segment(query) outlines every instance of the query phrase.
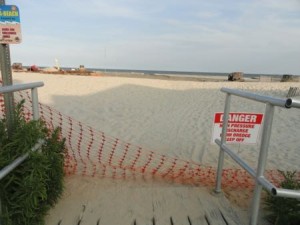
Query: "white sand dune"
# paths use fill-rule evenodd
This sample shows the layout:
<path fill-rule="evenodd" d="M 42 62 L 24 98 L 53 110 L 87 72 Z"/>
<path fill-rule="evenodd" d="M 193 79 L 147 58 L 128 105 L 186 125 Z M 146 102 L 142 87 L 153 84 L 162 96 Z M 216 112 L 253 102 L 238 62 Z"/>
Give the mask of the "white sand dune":
<path fill-rule="evenodd" d="M 213 117 L 215 112 L 222 112 L 224 108 L 225 94 L 219 91 L 221 87 L 235 88 L 280 97 L 284 97 L 287 93 L 290 86 L 300 87 L 300 83 L 272 83 L 246 82 L 240 83 L 218 82 L 195 82 L 113 77 L 90 77 L 23 73 L 17 73 L 13 75 L 16 82 L 44 81 L 45 86 L 39 89 L 39 100 L 43 103 L 53 107 L 61 112 L 110 135 L 146 148 L 185 159 L 205 164 L 216 165 L 218 148 L 215 144 L 211 144 L 211 137 L 213 125 Z M 300 141 L 298 137 L 300 124 L 299 110 L 277 108 L 275 114 L 270 147 L 268 167 L 274 169 L 291 170 L 298 169 L 299 161 L 299 151 Z M 233 97 L 231 111 L 256 112 L 264 113 L 264 104 Z M 258 145 L 252 146 L 237 146 L 237 151 L 255 167 Z M 226 165 L 231 166 L 234 165 L 230 159 Z"/>
<path fill-rule="evenodd" d="M 217 166 L 218 152 L 218 147 L 211 143 L 211 138 L 214 112 L 223 112 L 224 106 L 225 94 L 220 92 L 221 87 L 237 88 L 248 91 L 279 97 L 285 97 L 290 86 L 300 87 L 300 83 L 287 83 L 271 82 L 267 83 L 251 82 L 232 83 L 228 82 L 204 82 L 130 78 L 114 77 L 92 77 L 57 75 L 50 75 L 31 73 L 14 73 L 14 79 L 15 83 L 39 81 L 43 81 L 45 86 L 39 89 L 39 101 L 53 107 L 61 112 L 110 135 L 154 151 L 202 164 Z M 267 167 L 269 169 L 292 170 L 299 170 L 300 160 L 300 153 L 299 149 L 300 143 L 299 135 L 300 129 L 300 111 L 295 109 L 286 109 L 276 108 Z M 231 111 L 264 113 L 264 104 L 233 97 Z M 256 168 L 259 145 L 232 145 L 237 153 L 252 166 Z M 66 194 L 62 202 L 68 202 L 68 206 L 60 202 L 48 218 L 51 222 L 51 216 L 56 216 L 69 206 L 82 204 L 85 200 L 72 199 Z M 76 194 L 80 188 L 83 194 L 86 190 L 90 196 L 96 196 L 104 190 L 89 188 L 86 183 L 81 188 L 79 178 L 75 183 L 73 179 L 67 188 L 73 188 Z M 225 167 L 238 167 L 232 160 L 226 157 Z M 126 195 L 132 190 L 124 184 L 121 189 L 116 191 L 122 191 Z M 110 198 L 115 194 L 111 193 L 101 199 L 112 205 Z M 187 197 L 183 200 L 189 208 L 193 205 L 188 206 L 193 197 Z M 73 192 L 67 189 L 68 193 Z"/>

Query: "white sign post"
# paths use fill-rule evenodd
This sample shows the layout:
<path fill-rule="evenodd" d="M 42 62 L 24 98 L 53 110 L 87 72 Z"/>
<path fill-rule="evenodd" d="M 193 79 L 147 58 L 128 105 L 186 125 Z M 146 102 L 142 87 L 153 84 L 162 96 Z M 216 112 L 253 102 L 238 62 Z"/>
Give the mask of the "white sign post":
<path fill-rule="evenodd" d="M 255 144 L 257 143 L 259 131 L 262 123 L 263 118 L 263 114 L 253 113 L 249 113 L 233 112 L 229 113 L 229 117 L 227 130 L 226 141 L 227 143 L 250 144 Z M 214 119 L 214 123 L 212 137 L 211 141 L 215 144 L 215 139 L 220 139 L 222 130 L 223 120 L 223 113 L 215 113 Z"/>

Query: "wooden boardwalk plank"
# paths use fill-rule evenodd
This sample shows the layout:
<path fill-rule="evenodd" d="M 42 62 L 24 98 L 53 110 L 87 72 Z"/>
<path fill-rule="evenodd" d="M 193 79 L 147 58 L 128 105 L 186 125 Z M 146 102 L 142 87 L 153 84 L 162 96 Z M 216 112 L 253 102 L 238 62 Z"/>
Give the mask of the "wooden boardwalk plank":
<path fill-rule="evenodd" d="M 209 225 L 227 225 L 222 216 L 220 212 L 219 208 L 215 208 L 213 209 L 206 209 L 206 214 L 205 214 L 207 221 L 208 221 Z"/>
<path fill-rule="evenodd" d="M 230 206 L 230 202 L 223 196 L 219 196 L 217 199 L 218 203 L 219 201 L 220 206 L 219 208 L 220 212 L 224 218 L 227 223 L 227 224 L 231 225 L 235 225 L 246 224 L 247 222 L 242 220 L 241 217 L 242 219 L 241 215 L 239 216 L 235 210 Z"/>
<path fill-rule="evenodd" d="M 191 225 L 241 225 L 243 224 L 235 210 L 234 211 L 224 196 L 213 196 L 208 189 L 184 185 L 155 182 L 136 182 L 115 181 L 110 183 L 106 183 L 107 181 L 100 182 L 95 179 L 87 180 L 86 185 L 80 185 L 79 189 L 72 187 L 71 189 L 76 191 L 75 193 L 66 191 L 62 200 L 53 210 L 55 217 L 51 217 L 51 210 L 46 222 L 47 225 L 57 225 L 61 219 L 60 225 L 78 225 L 79 220 L 81 225 L 105 225 L 109 224 L 118 225 Z M 76 185 L 77 182 L 73 183 L 67 185 Z M 91 193 L 97 192 L 97 196 Z M 76 198 L 76 204 L 73 203 Z"/>
<path fill-rule="evenodd" d="M 193 225 L 210 225 L 206 222 L 208 221 L 206 220 L 204 215 L 201 216 L 197 217 L 196 217 L 192 219 L 191 218 L 192 224 Z"/>

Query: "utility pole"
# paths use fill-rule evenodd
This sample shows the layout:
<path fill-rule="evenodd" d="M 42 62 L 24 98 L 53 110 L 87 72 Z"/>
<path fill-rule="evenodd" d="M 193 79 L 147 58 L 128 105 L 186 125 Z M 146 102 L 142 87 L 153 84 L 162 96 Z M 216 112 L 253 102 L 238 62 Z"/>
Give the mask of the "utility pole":
<path fill-rule="evenodd" d="M 1 74 L 2 78 L 3 86 L 8 86 L 13 84 L 11 66 L 10 53 L 10 49 L 8 44 L 0 44 L 0 58 Z M 14 122 L 14 97 L 13 93 L 5 93 L 4 96 L 5 111 L 8 134 L 11 135 L 12 129 Z M 5 5 L 5 0 L 0 0 L 0 5 Z"/>

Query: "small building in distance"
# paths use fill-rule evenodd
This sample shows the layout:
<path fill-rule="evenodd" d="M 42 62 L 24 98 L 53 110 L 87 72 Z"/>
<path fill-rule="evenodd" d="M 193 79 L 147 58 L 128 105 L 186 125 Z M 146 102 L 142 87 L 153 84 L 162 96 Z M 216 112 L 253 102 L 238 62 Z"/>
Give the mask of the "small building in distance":
<path fill-rule="evenodd" d="M 243 72 L 233 72 L 229 74 L 228 77 L 228 81 L 244 81 L 243 74 L 244 76 Z"/>
<path fill-rule="evenodd" d="M 22 63 L 13 63 L 12 65 L 12 69 L 16 71 L 22 71 L 23 70 L 23 66 Z"/>
<path fill-rule="evenodd" d="M 79 71 L 82 72 L 86 71 L 85 66 L 84 65 L 80 65 L 79 67 Z"/>
<path fill-rule="evenodd" d="M 281 82 L 293 82 L 294 80 L 294 76 L 290 74 L 284 74 L 281 79 Z"/>

